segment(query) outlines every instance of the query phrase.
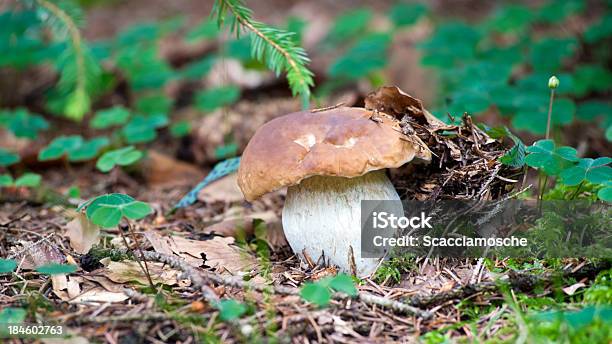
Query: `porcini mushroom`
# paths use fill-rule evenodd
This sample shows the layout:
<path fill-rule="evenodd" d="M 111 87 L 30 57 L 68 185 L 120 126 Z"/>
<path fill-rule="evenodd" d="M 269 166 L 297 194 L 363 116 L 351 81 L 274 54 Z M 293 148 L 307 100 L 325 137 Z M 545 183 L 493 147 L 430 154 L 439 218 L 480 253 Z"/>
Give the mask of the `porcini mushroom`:
<path fill-rule="evenodd" d="M 314 259 L 323 254 L 329 262 L 339 266 L 341 270 L 363 276 L 373 272 L 379 260 L 361 257 L 361 200 L 400 200 L 399 196 L 386 174 L 385 169 L 399 167 L 416 158 L 430 160 L 430 152 L 424 145 L 407 138 L 398 128 L 397 121 L 390 116 L 361 108 L 340 107 L 324 111 L 302 111 L 276 118 L 259 128 L 244 150 L 238 172 L 238 184 L 247 200 L 251 201 L 267 193 L 288 186 L 282 217 L 283 229 L 288 242 L 295 253 L 300 254 L 304 252 Z"/>

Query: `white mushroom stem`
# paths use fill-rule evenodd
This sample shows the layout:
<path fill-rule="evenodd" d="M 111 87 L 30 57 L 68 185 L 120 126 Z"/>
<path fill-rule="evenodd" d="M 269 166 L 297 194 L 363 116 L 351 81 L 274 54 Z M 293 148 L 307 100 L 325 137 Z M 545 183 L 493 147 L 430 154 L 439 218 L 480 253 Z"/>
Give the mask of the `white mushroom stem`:
<path fill-rule="evenodd" d="M 376 258 L 362 258 L 361 251 L 361 200 L 400 200 L 394 187 L 387 177 L 384 170 L 372 171 L 360 177 L 350 178 L 322 176 L 314 176 L 304 180 L 299 184 L 288 188 L 287 194 L 282 214 L 282 222 L 285 235 L 294 252 L 301 256 L 303 251 L 316 261 L 323 253 L 328 262 L 339 266 L 342 271 L 352 273 L 351 246 L 357 274 L 360 277 L 369 275 L 374 272 L 380 260 Z M 403 210 L 397 208 L 398 203 L 394 202 L 395 212 Z"/>

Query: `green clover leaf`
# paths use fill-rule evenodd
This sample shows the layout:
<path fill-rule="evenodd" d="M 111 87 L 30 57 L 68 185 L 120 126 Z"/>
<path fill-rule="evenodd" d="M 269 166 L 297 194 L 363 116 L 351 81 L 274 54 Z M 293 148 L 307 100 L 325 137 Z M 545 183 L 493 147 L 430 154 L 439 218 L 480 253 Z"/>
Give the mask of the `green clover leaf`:
<path fill-rule="evenodd" d="M 350 296 L 356 296 L 358 292 L 355 286 L 353 279 L 349 275 L 343 274 L 339 274 L 330 280 L 330 284 L 329 282 L 329 287 L 337 291 L 342 292 Z"/>
<path fill-rule="evenodd" d="M 554 142 L 551 140 L 539 140 L 531 146 L 527 147 L 527 152 L 530 153 L 525 159 L 525 163 L 529 166 L 535 168 L 540 169 L 549 175 L 557 175 L 572 163 L 578 160 L 575 149 L 570 147 L 556 147 Z"/>
<path fill-rule="evenodd" d="M 221 107 L 233 104 L 240 97 L 240 89 L 235 86 L 225 86 L 221 87 L 211 88 L 198 92 L 195 96 L 195 107 L 202 111 L 209 112 Z"/>
<path fill-rule="evenodd" d="M 50 142 L 48 146 L 41 150 L 38 155 L 38 160 L 43 161 L 58 159 L 72 150 L 79 148 L 83 143 L 83 138 L 78 135 L 73 135 L 71 136 L 61 136 L 56 138 Z"/>
<path fill-rule="evenodd" d="M 11 152 L 7 150 L 0 148 L 0 167 L 6 167 L 14 164 L 20 161 L 20 159 L 19 155 Z"/>
<path fill-rule="evenodd" d="M 143 157 L 143 153 L 132 146 L 122 148 L 106 152 L 97 160 L 96 166 L 99 170 L 103 172 L 107 172 L 114 168 L 116 165 L 123 166 L 129 165 L 137 161 Z"/>
<path fill-rule="evenodd" d="M 0 274 L 8 273 L 12 272 L 16 269 L 17 265 L 16 261 L 12 259 L 1 259 L 0 257 Z"/>
<path fill-rule="evenodd" d="M 0 312 L 0 323 L 5 324 L 17 324 L 21 323 L 26 319 L 27 313 L 25 309 L 19 308 L 9 307 L 5 307 Z"/>
<path fill-rule="evenodd" d="M 232 299 L 228 299 L 226 300 L 222 300 L 215 305 L 219 311 L 219 316 L 221 320 L 225 321 L 229 321 L 234 320 L 239 318 L 247 312 L 247 306 Z"/>
<path fill-rule="evenodd" d="M 305 300 L 315 304 L 321 307 L 328 305 L 331 299 L 331 293 L 329 288 L 318 283 L 307 283 L 300 289 L 300 296 Z"/>
<path fill-rule="evenodd" d="M 65 274 L 69 274 L 74 272 L 78 269 L 75 265 L 71 264 L 65 264 L 51 263 L 47 264 L 37 267 L 36 271 L 42 274 L 50 275 Z"/>
<path fill-rule="evenodd" d="M 145 116 L 139 115 L 133 117 L 131 121 L 122 128 L 121 133 L 129 144 L 132 144 L 153 141 L 157 136 L 156 129 L 165 126 L 168 122 L 167 116 L 163 115 L 159 115 Z"/>
<path fill-rule="evenodd" d="M 118 125 L 122 125 L 126 123 L 130 116 L 130 111 L 124 107 L 120 106 L 114 106 L 114 107 L 98 111 L 97 111 L 95 115 L 90 122 L 90 127 L 98 129 L 103 129 Z"/>
<path fill-rule="evenodd" d="M 597 159 L 586 158 L 580 159 L 577 165 L 569 168 L 562 171 L 560 175 L 564 184 L 571 186 L 577 185 L 586 180 L 595 184 L 600 184 L 612 179 L 612 168 L 608 166 L 612 160 L 611 158 L 606 157 L 602 157 Z"/>
<path fill-rule="evenodd" d="M 110 144 L 109 138 L 104 137 L 97 137 L 90 140 L 84 142 L 78 147 L 68 152 L 68 159 L 71 161 L 86 161 L 95 158 L 102 149 Z"/>
<path fill-rule="evenodd" d="M 3 174 L 1 175 L 0 176 L 0 187 L 5 187 L 12 186 L 14 182 L 14 181 L 13 177 L 9 174 Z"/>
<path fill-rule="evenodd" d="M 17 179 L 15 180 L 14 185 L 17 187 L 36 187 L 40 185 L 41 181 L 41 177 L 39 174 L 33 173 L 25 173 Z"/>
<path fill-rule="evenodd" d="M 127 195 L 121 194 L 106 194 L 95 198 L 87 202 L 82 206 L 87 206 L 86 214 L 91 222 L 103 228 L 111 228 L 117 226 L 123 217 L 134 220 L 140 219 L 150 214 L 152 211 L 151 207 L 145 202 L 137 201 L 133 198 Z"/>

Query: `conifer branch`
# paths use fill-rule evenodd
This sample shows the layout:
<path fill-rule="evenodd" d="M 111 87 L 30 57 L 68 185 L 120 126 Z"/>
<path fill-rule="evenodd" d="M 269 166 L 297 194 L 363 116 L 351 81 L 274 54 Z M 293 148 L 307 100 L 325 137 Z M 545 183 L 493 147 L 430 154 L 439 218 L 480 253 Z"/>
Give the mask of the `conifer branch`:
<path fill-rule="evenodd" d="M 260 22 L 253 20 L 251 11 L 243 5 L 241 0 L 216 0 L 213 12 L 220 27 L 224 24 L 227 13 L 231 14 L 231 21 L 230 30 L 239 37 L 241 28 L 251 32 L 252 56 L 260 61 L 264 61 L 268 67 L 278 75 L 283 71 L 287 73 L 287 80 L 294 96 L 298 94 L 302 97 L 303 106 L 307 108 L 310 97 L 310 88 L 314 85 L 313 74 L 306 66 L 310 61 L 305 51 L 292 40 L 294 33 L 270 27 Z"/>

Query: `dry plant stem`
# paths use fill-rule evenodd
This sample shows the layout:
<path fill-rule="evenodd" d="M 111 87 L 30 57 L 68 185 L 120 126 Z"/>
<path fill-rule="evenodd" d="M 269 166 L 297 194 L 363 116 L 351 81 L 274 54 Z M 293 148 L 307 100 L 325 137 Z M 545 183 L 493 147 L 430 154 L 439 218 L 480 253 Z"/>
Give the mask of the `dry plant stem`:
<path fill-rule="evenodd" d="M 298 288 L 279 286 L 270 286 L 252 283 L 243 280 L 239 277 L 233 276 L 226 277 L 209 271 L 202 271 L 193 267 L 181 258 L 157 252 L 145 251 L 143 253 L 146 259 L 163 263 L 171 267 L 182 271 L 186 277 L 190 279 L 194 287 L 202 289 L 203 294 L 205 299 L 210 302 L 218 301 L 218 297 L 207 284 L 207 282 L 213 282 L 217 284 L 229 286 L 237 288 L 255 290 L 261 292 L 268 292 L 273 291 L 274 293 L 288 295 L 296 295 L 300 293 Z M 367 304 L 388 308 L 398 313 L 412 315 L 425 319 L 431 318 L 432 314 L 427 311 L 419 309 L 401 302 L 374 295 L 369 293 L 359 292 L 358 299 Z M 340 300 L 348 298 L 345 294 L 335 293 L 333 298 Z M 128 250 L 121 250 L 125 254 Z"/>
<path fill-rule="evenodd" d="M 136 239 L 133 235 L 133 239 L 135 243 L 141 254 L 141 258 L 145 261 L 144 267 L 140 259 L 135 254 L 134 256 L 136 260 L 137 263 L 147 278 L 148 281 L 150 285 L 155 290 L 155 286 L 150 276 L 146 262 L 143 252 L 140 248 Z M 122 228 L 119 227 L 118 230 L 127 250 L 129 250 L 129 244 L 123 232 Z M 129 225 L 128 223 L 128 227 L 128 228 L 132 228 Z"/>

